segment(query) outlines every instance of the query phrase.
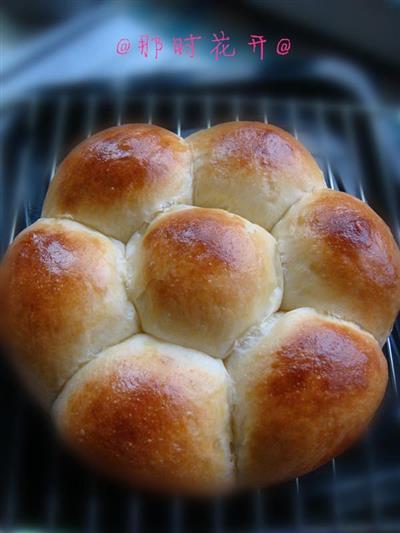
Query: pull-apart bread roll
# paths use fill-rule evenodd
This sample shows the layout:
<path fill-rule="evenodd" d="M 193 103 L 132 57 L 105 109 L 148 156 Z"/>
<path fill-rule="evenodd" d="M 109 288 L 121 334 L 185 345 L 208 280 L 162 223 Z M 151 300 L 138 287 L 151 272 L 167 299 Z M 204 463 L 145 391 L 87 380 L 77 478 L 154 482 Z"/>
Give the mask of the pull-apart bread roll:
<path fill-rule="evenodd" d="M 44 216 L 70 218 L 86 224 L 108 235 L 125 242 L 145 222 L 149 222 L 154 212 L 174 203 L 191 203 L 192 195 L 191 163 L 190 150 L 183 140 L 173 133 L 154 125 L 138 124 L 128 124 L 107 129 L 88 138 L 71 151 L 61 164 L 50 186 L 44 205 Z"/>
<path fill-rule="evenodd" d="M 400 252 L 390 230 L 377 214 L 363 202 L 342 192 L 323 190 L 307 195 L 292 207 L 271 232 L 278 241 L 285 278 L 282 309 L 288 310 L 303 306 L 312 307 L 322 312 L 331 313 L 341 318 L 353 321 L 374 335 L 381 345 L 386 341 L 400 307 Z"/>
<path fill-rule="evenodd" d="M 288 208 L 306 192 L 325 187 L 323 174 L 307 149 L 292 136 L 283 130 L 273 125 L 257 122 L 244 122 L 238 121 L 220 124 L 192 135 L 187 140 L 193 149 L 194 187 L 194 204 L 200 206 L 225 209 L 238 214 L 268 230 L 279 220 Z"/>
<path fill-rule="evenodd" d="M 148 228 L 143 236 L 135 235 L 129 243 L 127 252 L 129 267 L 129 293 L 137 308 L 144 331 L 165 340 L 203 351 L 217 357 L 224 357 L 236 339 L 258 321 L 278 309 L 282 295 L 282 278 L 280 264 L 275 240 L 264 230 L 240 217 L 221 210 L 190 207 L 160 215 Z"/>
<path fill-rule="evenodd" d="M 199 494 L 229 488 L 234 480 L 233 463 L 230 448 L 231 436 L 229 400 L 230 380 L 222 362 L 199 352 L 160 342 L 146 335 L 139 335 L 107 350 L 75 374 L 56 401 L 53 412 L 62 434 L 73 447 L 101 470 L 148 488 L 162 488 Z"/>
<path fill-rule="evenodd" d="M 387 364 L 378 344 L 372 336 L 352 324 L 322 315 L 310 309 L 299 309 L 285 314 L 279 313 L 264 324 L 258 337 L 247 339 L 239 343 L 227 362 L 227 368 L 233 379 L 236 391 L 234 410 L 234 429 L 239 483 L 250 487 L 267 485 L 301 475 L 328 461 L 349 446 L 366 427 L 383 397 L 387 381 Z"/>
<path fill-rule="evenodd" d="M 382 399 L 387 381 L 386 362 L 380 348 L 390 331 L 400 304 L 400 252 L 387 226 L 371 209 L 353 197 L 326 189 L 321 171 L 309 152 L 289 134 L 274 126 L 253 122 L 233 122 L 198 132 L 185 139 L 154 125 L 129 124 L 105 130 L 83 141 L 62 162 L 47 193 L 42 218 L 15 238 L 0 266 L 0 335 L 10 359 L 40 402 L 50 410 L 61 436 L 75 452 L 102 472 L 141 488 L 183 494 L 206 495 L 241 488 L 261 487 L 307 473 L 340 453 L 364 431 Z"/>
<path fill-rule="evenodd" d="M 47 404 L 53 399 L 68 377 L 79 367 L 105 348 L 123 340 L 137 331 L 137 318 L 135 309 L 128 300 L 124 284 L 125 272 L 124 252 L 122 244 L 110 239 L 75 222 L 55 219 L 41 219 L 21 233 L 6 254 L 3 265 L 4 274 L 2 295 L 6 310 L 3 326 L 6 343 L 16 365 L 42 403 Z"/>

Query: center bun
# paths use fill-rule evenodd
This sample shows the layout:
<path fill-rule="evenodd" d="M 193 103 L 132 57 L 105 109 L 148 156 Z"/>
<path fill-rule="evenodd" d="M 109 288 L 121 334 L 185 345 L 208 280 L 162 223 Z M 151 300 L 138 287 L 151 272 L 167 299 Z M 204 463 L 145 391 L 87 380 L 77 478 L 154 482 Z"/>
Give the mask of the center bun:
<path fill-rule="evenodd" d="M 156 218 L 143 235 L 135 235 L 128 245 L 128 262 L 131 275 L 128 291 L 138 311 L 144 331 L 164 340 L 202 351 L 216 357 L 224 357 L 238 337 L 254 324 L 275 311 L 280 305 L 282 294 L 282 277 L 275 239 L 264 230 L 240 217 L 221 210 L 190 207 L 172 211 Z"/>

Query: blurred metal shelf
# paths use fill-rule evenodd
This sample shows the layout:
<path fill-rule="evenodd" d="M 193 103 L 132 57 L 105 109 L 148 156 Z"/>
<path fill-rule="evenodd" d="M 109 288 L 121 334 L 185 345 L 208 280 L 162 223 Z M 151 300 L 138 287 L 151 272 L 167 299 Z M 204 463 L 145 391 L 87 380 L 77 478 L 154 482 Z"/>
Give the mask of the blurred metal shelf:
<path fill-rule="evenodd" d="M 362 442 L 327 465 L 308 475 L 272 489 L 244 493 L 224 499 L 198 501 L 147 496 L 100 478 L 82 466 L 60 445 L 45 416 L 32 405 L 3 359 L 0 364 L 0 414 L 3 430 L 0 446 L 1 477 L 0 482 L 0 527 L 3 532 L 29 527 L 41 530 L 70 530 L 94 532 L 200 532 L 233 533 L 238 531 L 281 533 L 300 531 L 314 533 L 347 532 L 396 533 L 400 532 L 400 377 L 400 325 L 399 320 L 384 350 L 388 360 L 391 380 L 382 409 L 373 426 Z M 17 117 L 0 140 L 1 254 L 20 230 L 39 218 L 45 193 L 58 163 L 75 144 L 91 133 L 112 125 L 128 122 L 154 122 L 185 136 L 194 131 L 225 120 L 259 120 L 268 121 L 289 130 L 308 147 L 323 169 L 329 187 L 348 192 L 368 202 L 388 222 L 398 240 L 400 236 L 399 186 L 386 163 L 377 122 L 391 116 L 397 110 L 390 108 L 370 108 L 354 103 L 336 103 L 255 97 L 249 98 L 224 96 L 158 95 L 144 97 L 121 93 L 115 94 L 63 94 L 49 98 L 36 98 L 19 104 Z"/>

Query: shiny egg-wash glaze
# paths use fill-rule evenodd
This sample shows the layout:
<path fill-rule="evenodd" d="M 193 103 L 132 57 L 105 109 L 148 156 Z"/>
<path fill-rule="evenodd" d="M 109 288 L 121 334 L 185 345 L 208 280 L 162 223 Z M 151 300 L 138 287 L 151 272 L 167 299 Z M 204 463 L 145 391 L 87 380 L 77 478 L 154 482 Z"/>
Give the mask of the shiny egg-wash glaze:
<path fill-rule="evenodd" d="M 380 348 L 390 330 L 400 306 L 400 253 L 386 224 L 369 208 L 347 194 L 326 190 L 320 169 L 308 151 L 290 135 L 277 127 L 257 122 L 233 122 L 198 132 L 185 140 L 155 125 L 130 124 L 99 132 L 76 147 L 61 164 L 45 199 L 43 218 L 22 232 L 10 247 L 0 268 L 1 334 L 13 362 L 41 404 L 49 408 L 62 437 L 77 453 L 102 471 L 140 487 L 176 493 L 210 494 L 242 487 L 261 487 L 306 473 L 340 453 L 363 432 L 379 405 L 387 384 L 387 365 Z"/>

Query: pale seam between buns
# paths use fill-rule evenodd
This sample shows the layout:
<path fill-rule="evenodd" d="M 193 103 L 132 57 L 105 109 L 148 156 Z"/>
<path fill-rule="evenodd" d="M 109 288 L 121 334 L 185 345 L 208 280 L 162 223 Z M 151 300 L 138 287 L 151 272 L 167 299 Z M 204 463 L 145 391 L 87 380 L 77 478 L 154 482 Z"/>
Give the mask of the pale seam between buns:
<path fill-rule="evenodd" d="M 284 265 L 284 261 L 282 259 L 283 255 L 284 255 L 280 248 L 280 240 L 273 235 L 273 232 L 278 223 L 282 221 L 292 208 L 295 208 L 299 202 L 308 197 L 321 190 L 320 188 L 314 187 L 311 191 L 304 193 L 301 197 L 288 207 L 281 217 L 269 231 L 269 232 L 276 241 L 279 255 L 281 260 L 282 272 L 283 273 L 287 270 Z M 355 321 L 346 319 L 345 317 L 338 315 L 334 313 L 322 310 L 318 310 L 312 307 L 308 307 L 323 315 L 328 316 L 355 325 L 362 331 L 372 336 L 378 343 L 381 349 L 384 346 L 393 329 L 394 325 L 393 324 L 382 343 L 369 331 L 361 324 Z M 282 309 L 282 304 L 277 311 L 288 312 L 298 309 L 298 307 L 291 309 Z M 326 186 L 324 190 L 335 192 L 335 191 Z M 282 301 L 285 289 L 285 285 L 283 282 Z"/>
<path fill-rule="evenodd" d="M 53 408 L 54 404 L 62 393 L 69 382 L 69 381 L 73 379 L 75 375 L 87 365 L 96 359 L 98 359 L 104 351 L 114 347 L 130 339 L 137 335 L 143 334 L 142 329 L 133 334 L 131 334 L 123 338 L 119 341 L 112 345 L 106 346 L 90 356 L 90 358 L 78 365 L 76 369 L 64 380 L 63 384 L 59 387 L 50 403 L 50 412 Z"/>
<path fill-rule="evenodd" d="M 121 262 L 116 256 L 117 271 L 120 277 L 125 293 L 127 302 L 132 305 L 137 317 L 137 323 L 139 331 L 133 334 L 130 334 L 114 344 L 110 344 L 109 346 L 105 346 L 97 352 L 93 354 L 91 354 L 89 359 L 78 365 L 72 374 L 65 379 L 63 384 L 58 389 L 55 394 L 50 406 L 50 412 L 52 412 L 54 405 L 67 385 L 79 371 L 100 355 L 105 350 L 112 348 L 136 335 L 143 333 L 140 317 L 135 305 L 129 297 L 127 286 L 127 279 L 128 271 L 126 251 L 127 244 L 95 228 L 89 224 L 76 220 L 71 216 L 70 218 L 64 214 L 59 217 L 55 216 L 49 217 L 45 216 L 42 211 L 42 218 L 49 220 L 53 219 L 68 222 L 74 222 L 80 225 L 85 229 L 98 234 L 112 242 L 115 247 L 122 246 L 121 254 L 124 265 L 121 269 Z M 133 237 L 131 236 L 129 240 Z"/>
<path fill-rule="evenodd" d="M 236 340 L 233 347 L 223 362 L 231 381 L 231 395 L 230 399 L 231 415 L 231 433 L 233 441 L 232 449 L 232 453 L 235 463 L 235 475 L 236 483 L 239 483 L 240 477 L 239 473 L 241 449 L 246 436 L 243 427 L 245 420 L 236 416 L 237 406 L 238 406 L 235 381 L 232 377 L 227 367 L 230 356 L 235 352 L 240 356 L 240 352 L 246 353 L 252 350 L 258 343 L 262 339 L 269 336 L 273 332 L 274 328 L 286 314 L 299 310 L 305 310 L 312 311 L 317 316 L 325 316 L 334 320 L 345 326 L 352 328 L 368 336 L 372 340 L 379 344 L 373 335 L 355 323 L 330 314 L 321 312 L 311 307 L 300 307 L 289 311 L 278 311 L 267 317 L 257 324 L 249 328 L 246 333 Z M 268 356 L 263 356 L 266 363 L 268 363 Z"/>
<path fill-rule="evenodd" d="M 238 462 L 237 443 L 238 441 L 236 433 L 235 422 L 236 396 L 236 389 L 235 384 L 228 370 L 224 359 L 219 359 L 221 360 L 226 372 L 228 381 L 227 394 L 228 420 L 227 435 L 228 433 L 228 442 L 230 458 L 230 462 L 232 465 L 234 482 L 237 483 L 238 479 Z"/>
<path fill-rule="evenodd" d="M 127 302 L 131 304 L 136 312 L 139 331 L 134 334 L 143 333 L 143 331 L 139 314 L 134 303 L 129 296 L 128 285 L 128 276 L 127 247 L 128 243 L 136 233 L 142 233 L 141 229 L 136 230 L 130 237 L 126 243 L 106 234 L 87 224 L 78 221 L 72 218 L 68 218 L 64 216 L 60 217 L 48 217 L 43 215 L 40 217 L 48 221 L 52 219 L 63 222 L 73 222 L 81 226 L 86 230 L 92 233 L 96 233 L 112 242 L 115 247 L 119 248 L 122 246 L 121 254 L 122 258 L 122 262 L 116 259 L 117 268 L 126 296 Z M 117 345 L 133 335 L 127 337 L 116 343 Z M 102 351 L 115 345 L 111 345 L 103 348 Z M 143 233 L 147 230 L 145 227 Z M 144 227 L 145 223 L 141 224 Z M 120 264 L 123 263 L 123 266 Z"/>
<path fill-rule="evenodd" d="M 70 214 L 64 213 L 60 215 L 50 215 L 52 216 L 45 215 L 43 209 L 40 217 L 41 219 L 50 220 L 52 219 L 61 221 L 74 222 L 83 226 L 88 230 L 98 233 L 103 236 L 111 240 L 119 242 L 125 245 L 125 243 L 116 238 L 101 231 L 95 227 L 86 222 L 83 222 L 75 218 Z"/>
<path fill-rule="evenodd" d="M 193 150 L 191 144 L 187 143 L 186 139 L 179 135 L 175 134 L 189 150 L 190 154 L 190 167 L 189 171 L 190 181 L 190 192 L 191 190 L 190 199 L 190 203 L 182 203 L 174 199 L 167 201 L 163 203 L 148 216 L 148 220 L 144 220 L 140 226 L 133 232 L 127 240 L 126 244 L 131 240 L 134 234 L 138 232 L 144 235 L 148 228 L 153 222 L 157 217 L 171 210 L 183 208 L 188 207 L 194 207 L 194 161 Z"/>
<path fill-rule="evenodd" d="M 112 348 L 122 343 L 135 336 L 144 333 L 141 329 L 134 334 L 130 334 L 114 344 L 109 345 L 104 347 L 98 351 L 90 355 L 90 357 L 85 361 L 79 364 L 75 370 L 66 378 L 63 383 L 58 389 L 55 393 L 53 398 L 50 403 L 50 410 L 51 410 L 55 402 L 61 394 L 64 389 L 69 381 L 83 368 L 94 360 L 98 358 L 106 349 Z"/>
<path fill-rule="evenodd" d="M 312 190 L 305 192 L 303 192 L 301 196 L 285 210 L 281 217 L 278 219 L 268 232 L 277 240 L 272 234 L 274 230 L 278 223 L 280 223 L 283 218 L 285 218 L 286 214 L 293 208 L 301 201 L 307 197 L 312 195 L 316 192 L 323 190 L 325 191 L 326 190 L 334 192 L 333 190 L 326 186 L 324 187 L 326 188 L 319 188 L 315 185 Z"/>
<path fill-rule="evenodd" d="M 107 238 L 121 243 L 125 246 L 136 232 L 145 231 L 152 222 L 157 215 L 165 211 L 156 210 L 151 216 L 149 221 L 145 221 L 131 234 L 126 243 L 117 238 L 113 236 L 103 232 L 99 229 L 85 221 L 86 222 L 81 221 L 76 218 L 71 214 L 67 213 L 63 213 L 60 215 L 55 214 L 50 216 L 46 215 L 42 209 L 42 211 L 40 218 L 48 220 L 54 219 L 57 220 L 71 221 L 80 224 L 88 229 L 88 230 L 96 232 Z M 179 203 L 174 205 L 180 205 Z"/>
<path fill-rule="evenodd" d="M 48 220 L 54 219 L 57 220 L 72 221 L 85 227 L 90 230 L 98 233 L 111 240 L 114 240 L 120 242 L 126 246 L 126 245 L 135 233 L 145 233 L 147 229 L 157 217 L 176 209 L 198 207 L 193 204 L 182 203 L 171 201 L 166 202 L 156 209 L 148 216 L 148 220 L 144 220 L 140 225 L 129 237 L 126 242 L 120 240 L 112 235 L 105 233 L 99 229 L 85 221 L 85 222 L 79 220 L 69 213 L 63 213 L 59 215 L 55 214 L 49 216 L 45 214 L 43 209 L 41 213 L 40 218 Z"/>
<path fill-rule="evenodd" d="M 223 210 L 231 217 L 240 217 L 245 222 L 246 231 L 253 234 L 260 231 L 266 232 L 275 244 L 273 261 L 277 279 L 277 285 L 271 293 L 264 315 L 256 322 L 240 333 L 232 343 L 222 355 L 217 358 L 223 361 L 227 359 L 234 348 L 237 340 L 245 336 L 253 327 L 257 327 L 267 319 L 280 310 L 284 291 L 284 277 L 282 269 L 280 252 L 277 239 L 267 230 L 258 224 L 251 222 L 247 219 L 227 210 Z M 128 295 L 128 299 L 135 307 L 135 300 L 138 300 L 146 291 L 148 286 L 151 282 L 151 279 L 145 283 L 140 284 L 140 278 L 137 277 L 137 269 L 131 276 L 129 267 L 127 266 L 127 274 L 125 287 Z M 134 257 L 139 255 L 138 249 L 141 247 L 144 236 L 150 224 L 146 224 L 134 232 L 125 245 L 125 258 L 128 264 L 130 257 Z M 197 209 L 222 210 L 219 207 L 211 208 L 205 208 L 193 205 L 181 204 L 177 206 L 173 206 L 165 211 L 155 215 L 152 222 L 155 222 L 157 218 L 161 218 L 168 214 L 187 209 Z M 280 299 L 280 306 L 271 312 L 271 300 Z M 162 342 L 168 342 L 164 339 L 153 335 L 154 337 Z M 132 239 L 137 236 L 136 242 L 131 245 Z M 137 285 L 141 285 L 139 293 L 137 290 Z M 207 356 L 216 357 L 203 351 Z M 141 326 L 141 319 L 137 311 L 139 321 Z M 128 290 L 130 284 L 132 291 Z M 131 292 L 136 295 L 131 297 Z"/>
<path fill-rule="evenodd" d="M 138 254 L 138 250 L 142 245 L 143 239 L 150 225 L 158 219 L 170 213 L 173 213 L 187 209 L 191 209 L 197 206 L 186 204 L 174 204 L 161 211 L 156 211 L 153 216 L 150 222 L 144 222 L 130 237 L 125 245 L 125 251 L 126 271 L 127 275 L 125 278 L 125 287 L 128 297 L 128 299 L 136 308 L 134 300 L 137 299 L 146 291 L 150 281 L 143 285 L 139 293 L 137 293 L 135 289 L 138 284 L 137 270 L 132 275 L 130 274 L 129 261 L 131 257 L 136 257 Z M 131 292 L 135 294 L 135 298 L 129 296 Z M 134 237 L 137 237 L 135 243 L 131 244 Z M 136 258 L 135 261 L 137 267 L 139 262 Z M 132 291 L 128 290 L 130 285 L 132 287 Z M 164 339 L 158 339 L 162 341 Z"/>
<path fill-rule="evenodd" d="M 226 373 L 227 387 L 226 401 L 227 409 L 227 421 L 224 433 L 226 437 L 226 446 L 222 441 L 221 445 L 226 451 L 228 465 L 231 465 L 235 484 L 238 478 L 238 457 L 236 453 L 233 411 L 235 403 L 234 397 L 235 393 L 234 383 L 223 361 L 215 358 L 203 352 L 194 350 L 203 357 L 221 361 L 224 367 Z M 113 354 L 106 353 L 111 349 L 129 340 L 133 339 L 138 335 L 143 335 L 143 332 L 138 332 L 105 349 L 98 353 L 96 357 L 83 363 L 67 378 L 62 386 L 58 391 L 49 408 L 50 417 L 56 419 L 55 405 L 68 385 L 82 369 L 96 359 L 105 359 L 108 357 L 113 357 Z M 159 342 L 166 342 L 146 333 L 145 335 Z M 169 343 L 172 347 L 175 344 Z M 181 347 L 180 344 L 175 346 Z"/>
<path fill-rule="evenodd" d="M 323 185 L 322 187 L 315 184 L 311 186 L 311 189 L 306 191 L 300 191 L 300 195 L 298 199 L 288 206 L 282 214 L 275 222 L 272 227 L 268 229 L 261 225 L 256 223 L 249 220 L 246 217 L 239 215 L 243 218 L 248 222 L 259 226 L 272 235 L 272 232 L 274 228 L 284 217 L 289 210 L 306 196 L 312 194 L 317 191 L 326 189 L 330 190 L 327 185 L 324 173 L 317 163 L 317 166 L 323 181 Z M 194 200 L 196 197 L 196 188 L 198 188 L 197 181 L 193 173 L 192 188 L 193 195 L 192 200 L 194 207 L 204 207 L 194 204 Z M 225 207 L 217 206 L 213 206 L 212 209 L 221 209 L 231 214 L 235 215 L 236 213 Z M 194 149 L 192 146 L 192 168 L 194 173 L 195 160 L 199 159 L 199 157 L 195 158 L 194 153 Z M 204 128 L 198 130 L 190 135 L 189 138 L 199 133 L 207 130 L 209 128 Z M 297 139 L 296 139 L 299 144 L 303 144 Z M 311 157 L 315 160 L 315 159 L 310 152 Z M 187 143 L 191 145 L 193 143 Z"/>
<path fill-rule="evenodd" d="M 249 328 L 243 335 L 236 339 L 232 347 L 225 358 L 222 360 L 229 377 L 231 385 L 229 400 L 232 446 L 231 451 L 234 462 L 234 471 L 236 483 L 239 479 L 239 464 L 240 454 L 244 438 L 243 432 L 239 426 L 238 418 L 236 413 L 238 404 L 237 398 L 236 385 L 235 381 L 230 374 L 227 365 L 229 359 L 233 352 L 237 351 L 248 350 L 254 347 L 260 339 L 268 335 L 275 325 L 280 319 L 284 313 L 278 311 L 267 317 L 265 317 L 259 322 Z"/>
<path fill-rule="evenodd" d="M 124 289 L 127 302 L 132 305 L 137 317 L 138 330 L 135 334 L 144 332 L 143 331 L 139 314 L 133 301 L 129 298 L 128 283 L 128 274 L 127 251 L 127 244 L 94 228 L 88 224 L 80 222 L 72 218 L 60 217 L 51 217 L 41 216 L 38 220 L 42 219 L 49 221 L 53 219 L 62 222 L 72 222 L 83 227 L 83 229 L 96 234 L 109 240 L 118 251 L 121 252 L 121 257 L 122 261 L 119 260 L 118 254 L 116 254 L 116 260 L 117 270 Z M 97 354 L 106 349 L 114 345 L 103 347 Z M 129 336 L 116 343 L 117 344 L 130 337 Z M 140 230 L 135 231 L 129 239 L 130 240 L 132 236 Z M 118 250 L 121 248 L 122 246 L 122 250 Z"/>
<path fill-rule="evenodd" d="M 387 339 L 390 335 L 390 333 L 386 338 L 383 344 L 381 345 L 380 341 L 369 331 L 367 329 L 357 322 L 352 320 L 349 320 L 344 317 L 331 312 L 321 310 L 317 310 L 317 309 L 313 307 L 308 307 L 321 315 L 337 320 L 346 324 L 350 325 L 361 332 L 368 335 L 374 339 L 377 343 L 381 350 L 385 343 L 386 343 Z M 303 307 L 298 307 L 291 310 L 283 310 L 284 314 L 285 313 L 299 309 Z"/>
<path fill-rule="evenodd" d="M 235 398 L 236 394 L 235 384 L 226 366 L 229 358 L 235 351 L 248 350 L 254 347 L 260 339 L 268 335 L 274 326 L 284 314 L 301 309 L 308 309 L 320 315 L 332 318 L 357 329 L 371 337 L 377 342 L 373 335 L 353 321 L 349 321 L 335 315 L 329 313 L 321 312 L 311 307 L 300 307 L 287 311 L 283 311 L 279 310 L 252 326 L 241 336 L 235 340 L 232 347 L 223 359 L 218 358 L 223 364 L 229 377 L 228 396 L 227 400 L 230 416 L 230 441 L 232 444 L 231 453 L 236 472 L 239 445 L 237 438 L 234 421 L 234 414 L 236 402 Z M 69 377 L 65 379 L 63 383 L 56 393 L 54 400 L 52 400 L 50 410 L 70 380 L 83 368 L 92 361 L 100 356 L 103 352 L 139 335 L 145 334 L 155 339 L 160 342 L 167 342 L 152 335 L 144 332 L 141 328 L 139 331 L 122 339 L 114 344 L 105 347 L 92 355 L 92 358 L 80 364 Z M 215 358 L 207 353 L 195 350 L 206 357 Z"/>
<path fill-rule="evenodd" d="M 163 203 L 151 213 L 148 216 L 148 220 L 144 220 L 140 226 L 130 235 L 126 242 L 121 241 L 115 237 L 107 234 L 94 227 L 86 222 L 80 221 L 71 214 L 63 213 L 60 215 L 47 216 L 44 212 L 44 208 L 49 190 L 50 186 L 48 186 L 42 207 L 40 218 L 53 219 L 51 218 L 58 219 L 71 220 L 76 222 L 111 239 L 117 240 L 125 245 L 126 245 L 135 233 L 142 230 L 144 227 L 144 232 L 157 216 L 167 211 L 172 208 L 182 206 L 194 206 L 194 159 L 192 146 L 182 136 L 178 135 L 170 130 L 166 130 L 168 131 L 180 139 L 185 146 L 189 149 L 190 155 L 190 166 L 189 170 L 190 184 L 190 204 L 182 204 L 176 198 L 180 198 L 178 193 L 175 198 L 168 201 Z M 56 176 L 61 162 L 57 167 L 55 175 Z"/>
<path fill-rule="evenodd" d="M 96 233 L 112 242 L 113 246 L 117 249 L 115 261 L 118 274 L 124 290 L 127 302 L 132 306 L 136 315 L 138 331 L 133 334 L 130 334 L 122 338 L 114 344 L 104 346 L 99 350 L 94 353 L 90 354 L 87 360 L 79 364 L 72 374 L 65 379 L 62 384 L 57 390 L 51 403 L 50 410 L 61 393 L 64 389 L 66 385 L 72 378 L 75 374 L 97 357 L 105 350 L 113 347 L 125 341 L 135 335 L 143 333 L 140 317 L 134 304 L 129 297 L 127 289 L 127 274 L 126 249 L 126 244 L 116 239 L 105 234 L 98 230 L 76 220 L 63 217 L 46 217 L 40 217 L 48 221 L 52 219 L 63 222 L 72 222 L 82 226 L 84 230 L 87 230 L 91 233 Z M 120 258 L 118 256 L 120 251 Z M 122 250 L 118 249 L 122 247 Z"/>

